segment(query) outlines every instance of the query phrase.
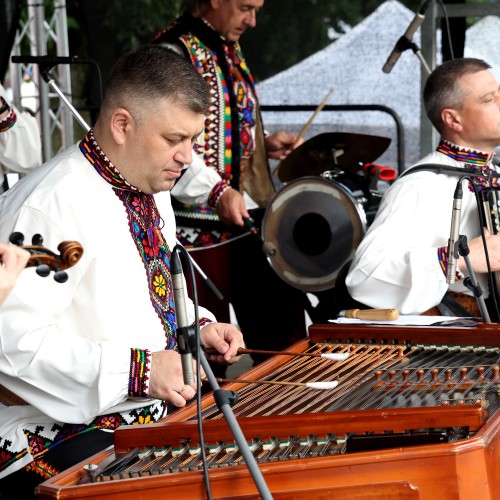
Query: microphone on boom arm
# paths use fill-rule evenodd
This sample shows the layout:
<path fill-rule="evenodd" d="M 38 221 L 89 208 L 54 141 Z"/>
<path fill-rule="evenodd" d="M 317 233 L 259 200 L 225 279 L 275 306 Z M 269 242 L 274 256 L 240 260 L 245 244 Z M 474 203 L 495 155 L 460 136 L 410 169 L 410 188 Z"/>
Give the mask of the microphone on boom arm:
<path fill-rule="evenodd" d="M 77 56 L 57 56 L 44 55 L 40 56 L 12 56 L 10 60 L 14 63 L 29 64 L 38 64 L 42 66 L 52 67 L 59 64 L 71 64 L 88 63 L 89 61 L 85 59 L 82 59 Z"/>
<path fill-rule="evenodd" d="M 383 73 L 389 73 L 397 62 L 404 51 L 411 47 L 412 38 L 416 31 L 423 23 L 425 19 L 425 14 L 432 0 L 426 0 L 418 11 L 405 32 L 396 43 L 394 48 L 387 60 L 382 69 Z"/>

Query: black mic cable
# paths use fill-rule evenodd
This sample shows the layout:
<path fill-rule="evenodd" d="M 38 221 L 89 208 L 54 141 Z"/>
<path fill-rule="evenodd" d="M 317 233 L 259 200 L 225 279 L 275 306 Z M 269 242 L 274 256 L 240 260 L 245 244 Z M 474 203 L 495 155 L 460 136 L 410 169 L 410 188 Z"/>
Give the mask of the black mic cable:
<path fill-rule="evenodd" d="M 192 292 L 192 299 L 195 313 L 194 332 L 194 348 L 189 342 L 186 347 L 192 355 L 192 350 L 195 349 L 197 367 L 196 386 L 197 416 L 201 458 L 202 458 L 204 482 L 208 500 L 212 498 L 210 481 L 207 462 L 203 426 L 203 421 L 201 413 L 201 369 L 200 356 L 196 355 L 201 349 L 198 303 L 196 283 L 193 264 L 188 251 L 180 244 L 176 244 L 171 255 L 171 267 L 172 281 L 174 290 L 174 302 L 176 310 L 177 324 L 177 332 L 179 329 L 179 320 L 177 316 L 177 303 L 180 302 L 184 308 L 181 315 L 186 314 L 181 320 L 187 323 L 187 315 L 185 307 L 185 296 L 182 290 L 182 299 L 176 298 L 176 294 L 179 296 L 181 292 L 178 288 L 183 287 L 183 281 L 179 285 L 178 279 L 182 279 L 182 269 L 179 254 L 182 254 L 189 268 L 190 281 Z M 187 341 L 191 339 L 189 330 L 188 329 Z M 174 286 L 174 273 L 176 276 L 176 282 Z M 179 353 L 181 348 L 179 344 Z M 184 373 L 184 364 L 183 366 L 183 375 Z"/>

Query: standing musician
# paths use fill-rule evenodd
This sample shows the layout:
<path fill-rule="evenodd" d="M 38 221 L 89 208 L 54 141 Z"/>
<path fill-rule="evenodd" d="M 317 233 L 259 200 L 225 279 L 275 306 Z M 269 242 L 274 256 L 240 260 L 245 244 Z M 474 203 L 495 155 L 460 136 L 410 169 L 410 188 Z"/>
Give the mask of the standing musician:
<path fill-rule="evenodd" d="M 464 258 L 460 255 L 454 284 L 448 285 L 446 278 L 449 258 L 448 249 L 454 193 L 461 175 L 435 172 L 440 165 L 486 172 L 499 169 L 493 165 L 494 148 L 500 144 L 500 94 L 499 85 L 486 62 L 471 58 L 464 58 L 446 62 L 434 70 L 426 82 L 423 97 L 427 116 L 441 135 L 436 151 L 421 160 L 418 165 L 428 164 L 430 169 L 411 169 L 395 182 L 384 195 L 376 217 L 358 248 L 346 280 L 347 289 L 354 299 L 367 306 L 379 308 L 398 308 L 402 314 L 420 314 L 440 304 L 446 296 L 462 304 L 472 316 L 481 316 L 476 300 L 463 282 L 468 273 Z M 464 180 L 460 228 L 460 234 L 467 236 L 470 262 L 486 298 L 489 292 L 487 282 L 487 265 L 481 235 L 482 229 L 473 188 Z M 485 232 L 487 246 L 492 271 L 500 271 L 500 236 Z M 487 183 L 487 178 L 472 177 L 476 184 Z"/>
<path fill-rule="evenodd" d="M 249 347 L 274 350 L 281 349 L 306 336 L 304 313 L 306 297 L 299 291 L 286 284 L 271 268 L 262 251 L 262 241 L 242 230 L 244 218 L 251 216 L 258 228 L 265 208 L 275 193 L 267 158 L 282 159 L 304 141 L 295 135 L 281 131 L 266 135 L 263 128 L 254 81 L 239 44 L 240 37 L 248 29 L 256 26 L 256 15 L 265 0 L 183 0 L 182 15 L 155 36 L 153 42 L 174 47 L 191 62 L 209 85 L 213 101 L 205 123 L 203 139 L 195 148 L 207 167 L 204 175 L 196 174 L 201 196 L 193 191 L 192 173 L 188 171 L 172 190 L 178 227 L 178 238 L 186 247 L 191 248 L 193 257 L 224 295 L 224 301 L 219 301 L 202 283 L 198 287 L 201 301 L 220 318 L 229 321 L 229 303 L 233 305 L 238 323 L 244 332 Z M 184 186 L 190 181 L 189 190 Z M 217 215 L 224 224 L 217 221 Z"/>
<path fill-rule="evenodd" d="M 5 403 L 0 412 L 0 498 L 31 498 L 35 484 L 113 444 L 113 430 L 124 424 L 143 424 L 157 421 L 165 413 L 167 403 L 181 407 L 195 395 L 196 384 L 184 385 L 181 358 L 177 350 L 176 321 L 170 265 L 175 240 L 175 221 L 168 192 L 192 158 L 192 145 L 201 133 L 210 98 L 205 82 L 184 57 L 162 46 L 144 46 L 121 56 L 111 71 L 97 123 L 83 139 L 19 181 L 0 198 L 0 241 L 6 241 L 14 230 L 24 234 L 43 233 L 49 247 L 69 236 L 84 247 L 82 258 L 71 270 L 66 284 L 39 279 L 29 269 L 22 274 L 0 312 L 0 400 Z M 235 362 L 237 349 L 244 346 L 241 332 L 233 325 L 217 323 L 211 313 L 200 307 L 201 343 L 219 352 L 211 360 Z M 194 304 L 186 298 L 186 314 L 189 324 L 195 320 Z"/>
<path fill-rule="evenodd" d="M 6 188 L 5 175 L 7 173 L 25 174 L 35 167 L 41 165 L 41 139 L 36 119 L 27 113 L 21 112 L 7 102 L 5 89 L 0 85 L 0 194 Z"/>

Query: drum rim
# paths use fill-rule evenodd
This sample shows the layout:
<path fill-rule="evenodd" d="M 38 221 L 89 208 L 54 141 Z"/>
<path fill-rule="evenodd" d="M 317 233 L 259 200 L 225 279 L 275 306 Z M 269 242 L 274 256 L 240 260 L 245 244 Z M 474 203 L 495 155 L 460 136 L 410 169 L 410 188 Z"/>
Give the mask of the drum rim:
<path fill-rule="evenodd" d="M 287 183 L 275 195 L 266 209 L 262 222 L 261 232 L 265 248 L 272 248 L 274 253 L 271 255 L 267 253 L 267 260 L 275 272 L 286 282 L 292 286 L 306 292 L 316 292 L 333 288 L 339 272 L 352 258 L 357 247 L 366 233 L 367 226 L 366 221 L 366 215 L 360 203 L 350 189 L 337 180 L 313 176 L 305 176 Z M 312 186 L 319 185 L 331 190 L 342 203 L 348 214 L 351 225 L 353 243 L 349 251 L 349 256 L 341 262 L 334 270 L 330 271 L 320 278 L 302 275 L 290 266 L 290 263 L 283 262 L 283 258 L 280 252 L 280 245 L 275 240 L 276 234 L 268 234 L 271 219 L 276 213 L 276 203 L 285 204 L 287 200 L 280 200 L 285 196 L 295 196 L 302 191 L 292 192 L 306 185 Z M 281 221 L 274 221 L 275 226 Z"/>

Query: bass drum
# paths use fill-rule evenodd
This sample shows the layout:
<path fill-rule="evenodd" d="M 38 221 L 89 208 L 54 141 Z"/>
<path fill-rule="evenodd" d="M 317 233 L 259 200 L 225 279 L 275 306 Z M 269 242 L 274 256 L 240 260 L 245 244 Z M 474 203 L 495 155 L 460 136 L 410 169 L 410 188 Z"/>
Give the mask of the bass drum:
<path fill-rule="evenodd" d="M 262 224 L 263 249 L 272 268 L 285 282 L 305 292 L 316 292 L 334 288 L 339 271 L 353 258 L 355 251 L 366 231 L 366 216 L 361 204 L 350 190 L 339 182 L 318 177 L 303 177 L 288 184 L 277 193 L 266 210 Z"/>

